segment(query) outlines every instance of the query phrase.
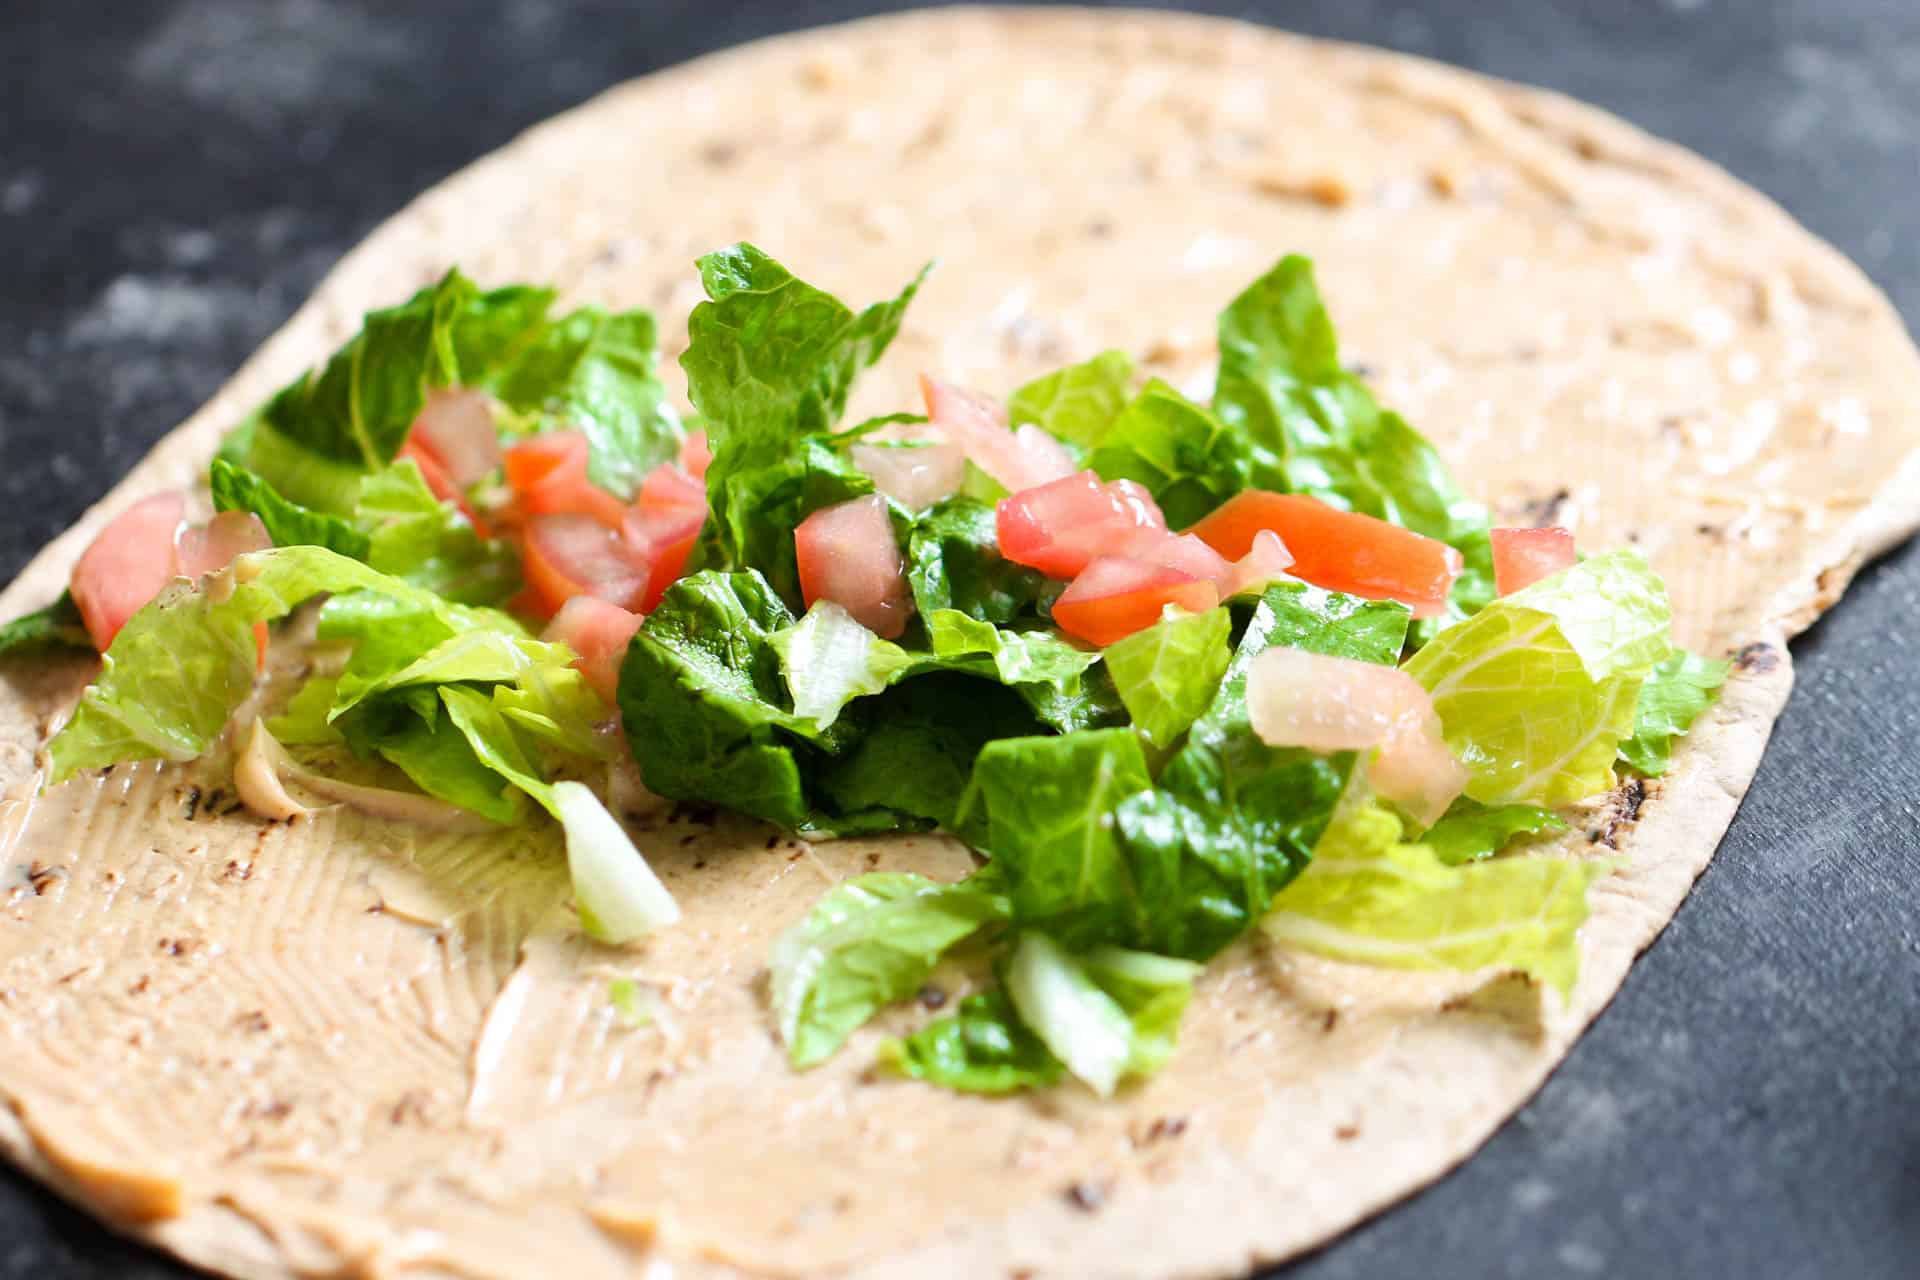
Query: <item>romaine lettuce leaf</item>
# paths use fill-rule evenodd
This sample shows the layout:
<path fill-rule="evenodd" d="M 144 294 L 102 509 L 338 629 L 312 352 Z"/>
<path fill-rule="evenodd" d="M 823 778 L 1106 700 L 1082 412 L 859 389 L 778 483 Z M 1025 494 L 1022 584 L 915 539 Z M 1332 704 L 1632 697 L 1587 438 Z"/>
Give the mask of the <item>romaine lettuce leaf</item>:
<path fill-rule="evenodd" d="M 1472 774 L 1465 793 L 1484 804 L 1530 803 L 1556 807 L 1609 788 L 1618 745 L 1632 733 L 1641 681 L 1671 653 L 1670 614 L 1663 585 L 1637 553 L 1617 550 L 1597 556 L 1491 604 L 1474 617 L 1440 631 L 1405 667 L 1432 695 L 1450 748 Z"/>
<path fill-rule="evenodd" d="M 939 610 L 954 609 L 980 621 L 1004 626 L 1034 613 L 1036 602 L 1053 598 L 1063 588 L 1037 571 L 1008 561 L 999 554 L 995 509 L 971 498 L 952 498 L 929 509 L 915 520 L 907 539 L 908 579 L 919 614 L 924 618 Z"/>
<path fill-rule="evenodd" d="M 1103 657 L 1118 694 L 1137 729 L 1151 746 L 1163 749 L 1171 747 L 1213 700 L 1233 657 L 1229 642 L 1233 620 L 1225 606 L 1197 614 L 1173 615 L 1106 648 Z"/>
<path fill-rule="evenodd" d="M 1015 919 L 1023 925 L 1042 927 L 1074 946 L 1138 937 L 1143 909 L 1111 811 L 1122 799 L 1152 787 L 1139 739 L 1129 730 L 1107 729 L 1058 736 L 1003 739 L 988 743 L 975 761 L 972 784 L 959 824 L 969 842 L 989 850 L 1004 881 Z"/>
<path fill-rule="evenodd" d="M 210 465 L 209 484 L 216 511 L 247 511 L 260 518 L 274 546 L 312 545 L 321 547 L 365 563 L 369 558 L 372 540 L 346 517 L 312 510 L 287 500 L 258 475 L 217 456 Z"/>
<path fill-rule="evenodd" d="M 780 658 L 794 713 L 823 730 L 832 725 L 847 703 L 857 697 L 878 694 L 914 667 L 915 658 L 899 646 L 881 638 L 832 601 L 819 600 L 794 625 L 771 633 L 767 639 Z"/>
<path fill-rule="evenodd" d="M 92 650 L 93 645 L 71 595 L 64 591 L 59 598 L 43 609 L 24 615 L 0 626 L 0 659 L 17 654 L 38 653 L 57 648 Z"/>
<path fill-rule="evenodd" d="M 252 625 L 282 618 L 304 601 L 320 593 L 365 590 L 406 604 L 459 630 L 467 611 L 323 548 L 303 546 L 248 553 L 204 591 L 178 582 L 129 619 L 104 658 L 101 674 L 85 692 L 72 719 L 51 744 L 53 784 L 81 769 L 146 758 L 189 760 L 202 755 L 253 686 L 257 653 Z"/>
<path fill-rule="evenodd" d="M 657 340 L 653 317 L 643 310 L 609 313 L 597 307 L 581 307 L 534 332 L 530 341 L 511 342 L 492 352 L 481 384 L 507 404 L 556 428 L 577 427 L 589 442 L 588 479 L 623 498 L 632 496 L 649 469 L 676 456 L 682 437 L 681 427 L 655 369 Z"/>
<path fill-rule="evenodd" d="M 918 825 L 953 827 L 978 753 L 991 740 L 1040 734 L 1044 728 L 1015 691 L 964 673 L 936 671 L 919 675 L 860 705 L 865 732 L 849 749 L 819 764 L 817 789 L 839 830 L 889 829 Z"/>
<path fill-rule="evenodd" d="M 775 941 L 770 958 L 770 992 L 776 1019 L 792 1065 L 805 1068 L 827 1058 L 880 1007 L 918 991 L 947 949 L 989 923 L 1006 918 L 1007 905 L 986 880 L 941 884 L 913 874 L 876 872 L 846 880 L 822 896 L 803 918 Z"/>
<path fill-rule="evenodd" d="M 1252 462 L 1245 433 L 1229 428 L 1205 408 L 1195 404 L 1163 380 L 1154 379 L 1116 417 L 1086 461 L 1104 480 L 1132 479 L 1151 491 L 1171 528 L 1181 528 L 1193 523 L 1248 486 Z"/>
<path fill-rule="evenodd" d="M 880 356 L 895 334 L 925 271 L 893 299 L 855 313 L 834 297 L 803 282 L 751 244 L 739 244 L 699 259 L 707 300 L 695 307 L 689 320 L 689 347 L 681 358 L 692 402 L 706 423 L 714 456 L 706 478 L 711 512 L 704 541 L 709 562 L 726 568 L 759 570 L 785 600 L 800 599 L 791 532 L 811 511 L 873 491 L 871 481 L 839 452 L 832 437 L 857 374 Z"/>
<path fill-rule="evenodd" d="M 1155 1073 L 1169 1057 L 1200 966 L 1190 962 L 1105 946 L 1077 958 L 1044 933 L 1025 931 L 1019 937 L 1005 968 L 1004 983 L 1014 1009 L 1042 1043 L 1075 1075 L 1102 1097 L 1110 1096 L 1122 1077 Z"/>
<path fill-rule="evenodd" d="M 1126 714 L 1107 674 L 1099 665 L 1101 653 L 1079 648 L 1051 630 L 999 628 L 955 610 L 935 610 L 922 617 L 937 666 L 986 676 L 1017 691 L 1042 722 L 1062 733 L 1117 724 Z"/>
<path fill-rule="evenodd" d="M 1499 853 L 1518 836 L 1559 833 L 1567 829 L 1566 822 L 1550 810 L 1527 804 L 1486 806 L 1464 796 L 1454 802 L 1445 815 L 1421 835 L 1421 843 L 1432 849 L 1438 858 L 1449 866 L 1486 859 Z"/>
<path fill-rule="evenodd" d="M 933 1021 L 907 1037 L 882 1043 L 878 1059 L 903 1075 L 963 1092 L 1002 1094 L 1055 1084 L 1066 1070 L 1039 1039 L 1020 1019 L 1003 989 L 996 988 L 964 998 L 953 1013 Z"/>
<path fill-rule="evenodd" d="M 1014 392 L 1007 405 L 1011 425 L 1035 424 L 1067 444 L 1091 448 L 1102 441 L 1128 401 L 1134 369 L 1132 358 L 1124 351 L 1108 350 L 1078 364 L 1067 366 L 1028 382 Z"/>
<path fill-rule="evenodd" d="M 1405 843 L 1400 820 L 1378 804 L 1355 795 L 1344 804 L 1316 846 L 1309 868 L 1278 896 L 1262 927 L 1274 940 L 1338 960 L 1392 968 L 1470 970 L 1496 966 L 1523 971 L 1567 995 L 1578 976 L 1578 929 L 1588 916 L 1587 887 L 1611 870 L 1604 861 L 1538 858 L 1502 858 L 1449 867 L 1427 845 Z"/>
<path fill-rule="evenodd" d="M 1673 742 L 1687 732 L 1696 718 L 1715 700 L 1730 668 L 1725 661 L 1708 659 L 1679 649 L 1652 671 L 1639 691 L 1633 734 L 1619 746 L 1620 761 L 1646 776 L 1660 776 L 1668 768 Z"/>
<path fill-rule="evenodd" d="M 1494 596 L 1487 512 L 1462 494 L 1436 450 L 1397 415 L 1381 409 L 1363 383 L 1341 367 L 1333 328 L 1306 257 L 1288 256 L 1236 298 L 1219 319 L 1220 367 L 1213 408 L 1218 417 L 1246 441 L 1250 460 L 1248 480 L 1255 487 L 1302 493 L 1388 520 L 1457 547 L 1465 556 L 1466 568 L 1454 587 L 1450 614 L 1466 617 Z M 1434 628 L 1422 626 L 1421 639 Z"/>

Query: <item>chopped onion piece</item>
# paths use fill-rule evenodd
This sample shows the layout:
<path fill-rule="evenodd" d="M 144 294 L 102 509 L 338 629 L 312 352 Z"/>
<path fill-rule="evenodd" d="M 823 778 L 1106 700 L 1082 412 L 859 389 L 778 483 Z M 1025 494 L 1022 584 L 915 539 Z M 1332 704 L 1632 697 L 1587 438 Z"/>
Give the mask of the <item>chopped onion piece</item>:
<path fill-rule="evenodd" d="M 634 941 L 681 918 L 677 904 L 623 829 L 589 788 L 579 782 L 565 781 L 552 785 L 552 806 L 565 830 L 568 861 L 577 910 L 589 937 L 616 945 Z"/>

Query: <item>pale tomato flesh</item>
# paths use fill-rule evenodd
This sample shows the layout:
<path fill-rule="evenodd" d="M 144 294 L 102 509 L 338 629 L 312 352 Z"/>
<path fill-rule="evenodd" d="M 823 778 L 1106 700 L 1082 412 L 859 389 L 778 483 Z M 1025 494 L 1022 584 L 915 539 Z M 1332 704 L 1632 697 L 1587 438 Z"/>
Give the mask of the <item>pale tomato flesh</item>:
<path fill-rule="evenodd" d="M 902 438 L 887 442 L 856 444 L 850 452 L 855 465 L 872 479 L 877 490 L 913 511 L 923 510 L 959 491 L 964 481 L 966 457 L 958 445 L 948 440 Z"/>
<path fill-rule="evenodd" d="M 255 514 L 236 510 L 216 514 L 208 523 L 180 526 L 174 540 L 174 555 L 178 573 L 196 580 L 205 575 L 226 568 L 238 555 L 269 549 L 273 545 L 264 525 Z"/>
<path fill-rule="evenodd" d="M 1574 536 L 1570 530 L 1560 527 L 1541 528 L 1495 528 L 1490 533 L 1497 594 L 1505 596 L 1573 566 L 1577 560 Z"/>
<path fill-rule="evenodd" d="M 507 449 L 504 461 L 506 476 L 521 515 L 528 518 L 548 515 L 577 514 L 589 516 L 608 528 L 618 529 L 627 505 L 618 497 L 594 484 L 587 477 L 588 441 L 577 431 L 547 432 L 520 442 Z"/>
<path fill-rule="evenodd" d="M 630 641 L 644 619 L 640 615 L 590 595 L 576 595 L 561 606 L 543 633 L 542 639 L 566 644 L 577 656 L 573 666 L 581 672 L 591 686 L 610 704 L 615 703 L 620 669 Z"/>
<path fill-rule="evenodd" d="M 482 519 L 436 455 L 418 440 L 410 438 L 402 446 L 397 456 L 413 462 L 432 495 L 439 501 L 452 503 L 483 538 L 491 535 L 489 527 Z"/>
<path fill-rule="evenodd" d="M 689 432 L 685 437 L 679 453 L 679 466 L 696 480 L 704 480 L 713 457 L 707 432 L 703 430 Z"/>
<path fill-rule="evenodd" d="M 1126 551 L 1142 530 L 1156 538 L 1166 536 L 1165 519 L 1148 491 L 1128 479 L 1104 483 L 1089 469 L 1015 493 L 1000 501 L 995 514 L 1001 556 L 1058 578 L 1073 578 L 1098 557 Z"/>
<path fill-rule="evenodd" d="M 1222 597 L 1230 597 L 1249 592 L 1259 592 L 1272 583 L 1287 576 L 1294 557 L 1276 533 L 1263 529 L 1256 534 L 1248 551 L 1232 563 L 1221 587 Z"/>
<path fill-rule="evenodd" d="M 1159 621 L 1167 604 L 1189 612 L 1202 612 L 1215 606 L 1219 599 L 1216 583 L 1176 568 L 1122 557 L 1101 557 L 1090 562 L 1054 603 L 1051 614 L 1056 625 L 1069 634 L 1103 648 Z"/>
<path fill-rule="evenodd" d="M 905 576 L 904 562 L 896 542 L 885 499 L 876 493 L 814 511 L 795 530 L 795 547 L 802 593 L 808 606 L 823 598 L 838 604 L 864 626 L 886 639 L 896 638 L 904 631 L 913 611 Z"/>
<path fill-rule="evenodd" d="M 1018 431 L 1009 430 L 1005 408 L 990 397 L 922 376 L 920 380 L 930 422 L 958 447 L 974 465 L 1014 494 L 1071 474 L 1074 470 L 1073 458 L 1064 445 L 1043 430 L 1028 424 Z"/>
<path fill-rule="evenodd" d="M 419 445 L 438 462 L 453 485 L 462 491 L 480 481 L 501 465 L 502 453 L 495 424 L 492 400 L 484 392 L 447 388 L 433 390 L 411 427 L 408 440 Z"/>
<path fill-rule="evenodd" d="M 177 492 L 154 495 L 135 504 L 104 527 L 76 563 L 69 587 L 89 635 L 98 650 L 105 652 L 125 622 L 176 576 L 175 539 L 185 519 L 185 498 Z"/>
<path fill-rule="evenodd" d="M 644 479 L 635 499 L 636 504 L 646 506 L 688 506 L 704 509 L 707 499 L 705 486 L 680 467 L 672 463 L 661 463 L 652 469 Z"/>
<path fill-rule="evenodd" d="M 1376 750 L 1368 775 L 1376 790 L 1424 827 L 1436 821 L 1465 787 L 1468 775 L 1446 746 L 1431 698 L 1419 682 L 1397 668 L 1276 645 L 1260 654 L 1250 668 L 1247 686 L 1247 712 L 1256 735 L 1271 746 L 1301 747 L 1320 752 Z"/>
<path fill-rule="evenodd" d="M 640 603 L 642 612 L 652 612 L 669 586 L 683 575 L 686 562 L 698 538 L 705 519 L 705 508 L 682 505 L 652 506 L 637 504 L 626 513 L 620 534 L 631 555 L 648 565 L 648 586 Z"/>
<path fill-rule="evenodd" d="M 1263 530 L 1275 533 L 1294 558 L 1290 574 L 1320 587 L 1372 599 L 1392 600 L 1409 606 L 1417 618 L 1442 614 L 1449 593 L 1464 564 L 1460 553 L 1449 545 L 1372 516 L 1341 510 L 1309 496 L 1247 490 L 1231 499 L 1190 529 L 1227 559 L 1238 560 L 1252 550 L 1255 537 Z"/>
<path fill-rule="evenodd" d="M 650 566 L 635 559 L 618 533 L 591 517 L 576 512 L 538 516 L 527 523 L 521 543 L 524 590 L 518 603 L 528 614 L 549 619 L 575 596 L 589 595 L 628 610 L 636 610 L 645 598 L 650 580 Z"/>

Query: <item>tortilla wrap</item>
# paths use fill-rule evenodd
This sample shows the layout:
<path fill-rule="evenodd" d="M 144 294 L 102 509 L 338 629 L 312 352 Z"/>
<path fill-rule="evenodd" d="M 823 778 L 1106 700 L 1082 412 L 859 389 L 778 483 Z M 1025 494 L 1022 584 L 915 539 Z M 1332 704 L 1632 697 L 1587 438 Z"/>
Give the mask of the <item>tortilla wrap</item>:
<path fill-rule="evenodd" d="M 36 755 L 95 667 L 93 660 L 11 663 L 0 682 L 0 853 L 12 879 L 0 954 L 0 1139 L 12 1159 L 116 1228 L 231 1276 L 1228 1276 L 1315 1245 L 1458 1163 L 1533 1092 L 1680 903 L 1729 823 L 1791 684 L 1786 641 L 1836 600 L 1857 566 L 1920 522 L 1920 364 L 1891 306 L 1848 262 L 1712 165 L 1581 104 L 1413 59 L 1185 15 L 952 10 L 889 18 L 759 43 L 621 86 L 454 176 L 378 229 L 238 375 L 0 595 L 0 618 L 46 603 L 103 520 L 146 492 L 198 483 L 220 431 L 387 305 L 457 263 L 482 282 L 554 281 L 571 301 L 653 307 L 671 336 L 698 297 L 695 255 L 743 237 L 856 303 L 891 293 L 931 254 L 941 263 L 852 413 L 910 406 L 921 369 L 1003 392 L 1039 370 L 1118 345 L 1184 389 L 1210 386 L 1216 309 L 1284 251 L 1313 255 L 1350 360 L 1439 447 L 1500 523 L 1568 523 L 1586 548 L 1637 545 L 1668 579 L 1680 644 L 1738 657 L 1732 680 L 1661 779 L 1587 804 L 1564 841 L 1616 849 L 1621 870 L 1595 887 L 1579 985 L 1566 1004 L 1513 978 L 1369 972 L 1242 943 L 1207 969 L 1170 1067 L 1111 1103 L 1069 1086 L 1009 1100 L 957 1096 L 872 1071 L 874 1040 L 932 1016 L 918 1006 L 889 1012 L 819 1069 L 788 1069 L 764 1002 L 767 946 L 834 878 L 875 867 L 957 876 L 969 856 L 939 836 L 802 844 L 723 816 L 657 812 L 636 835 L 687 914 L 678 927 L 625 952 L 580 941 L 555 833 L 449 837 L 332 812 L 269 826 L 233 806 L 225 762 L 126 766 L 37 795 Z M 666 1015 L 639 1031 L 620 1026 L 605 991 L 618 974 L 660 990 Z"/>

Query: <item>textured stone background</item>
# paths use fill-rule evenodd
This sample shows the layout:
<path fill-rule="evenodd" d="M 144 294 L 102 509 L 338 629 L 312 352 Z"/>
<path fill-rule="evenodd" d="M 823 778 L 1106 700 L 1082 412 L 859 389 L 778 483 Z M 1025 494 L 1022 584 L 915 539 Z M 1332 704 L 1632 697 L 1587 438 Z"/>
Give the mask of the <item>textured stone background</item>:
<path fill-rule="evenodd" d="M 288 315 L 339 255 L 418 191 L 540 119 L 627 77 L 759 35 L 892 6 L 860 3 L 640 3 L 173 0 L 80 7 L 67 0 L 9 0 L 0 19 L 0 581 L 72 520 Z M 1796 646 L 1801 682 L 1728 843 L 1677 919 L 1539 1097 L 1458 1174 L 1283 1274 L 1289 1277 L 1675 1275 L 1909 1277 L 1920 1273 L 1920 768 L 1920 681 L 1915 674 L 1920 548 L 1911 547 L 1866 571 L 1844 604 Z M 1324 1 L 1196 6 L 1424 54 L 1584 96 L 1705 154 L 1761 188 L 1863 265 L 1914 321 L 1920 317 L 1920 5 L 1910 0 L 1507 0 L 1430 4 Z M 186 1273 L 125 1245 L 11 1173 L 0 1177 L 0 1277 L 157 1279 Z"/>

